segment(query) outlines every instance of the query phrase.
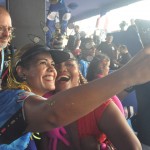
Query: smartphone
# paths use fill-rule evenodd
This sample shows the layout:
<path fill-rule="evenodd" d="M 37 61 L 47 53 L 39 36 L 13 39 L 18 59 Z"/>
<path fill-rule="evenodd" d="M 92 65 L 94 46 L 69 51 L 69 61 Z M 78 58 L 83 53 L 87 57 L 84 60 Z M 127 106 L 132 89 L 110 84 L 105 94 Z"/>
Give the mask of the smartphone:
<path fill-rule="evenodd" d="M 136 27 L 138 34 L 139 37 L 142 45 L 143 47 L 144 48 L 148 46 L 150 46 L 150 20 L 148 20 L 136 19 L 135 22 Z"/>

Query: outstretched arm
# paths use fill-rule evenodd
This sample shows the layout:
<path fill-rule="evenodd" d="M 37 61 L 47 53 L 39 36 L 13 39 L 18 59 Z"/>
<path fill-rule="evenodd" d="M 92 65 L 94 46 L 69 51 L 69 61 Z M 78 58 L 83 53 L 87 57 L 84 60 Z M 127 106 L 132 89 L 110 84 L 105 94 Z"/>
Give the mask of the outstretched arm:
<path fill-rule="evenodd" d="M 117 71 L 101 79 L 98 79 L 87 84 L 67 90 L 59 93 L 50 98 L 46 101 L 40 101 L 42 100 L 37 101 L 38 97 L 30 97 L 26 100 L 25 105 L 25 114 L 28 124 L 28 130 L 33 131 L 42 131 L 49 130 L 56 127 L 66 125 L 85 115 L 91 111 L 96 108 L 109 98 L 130 86 L 148 81 L 150 80 L 150 67 L 146 64 L 150 64 L 150 48 L 141 52 L 136 56 L 126 65 Z"/>

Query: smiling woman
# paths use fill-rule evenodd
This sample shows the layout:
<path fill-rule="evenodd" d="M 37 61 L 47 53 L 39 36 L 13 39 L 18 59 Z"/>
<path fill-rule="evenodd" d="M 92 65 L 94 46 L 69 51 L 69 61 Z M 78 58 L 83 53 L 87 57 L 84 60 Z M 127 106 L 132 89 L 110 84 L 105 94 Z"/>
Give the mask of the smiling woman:
<path fill-rule="evenodd" d="M 47 92 L 42 93 L 46 88 L 48 92 L 55 89 L 55 79 L 57 74 L 54 68 L 55 64 L 54 61 L 57 63 L 59 63 L 63 61 L 67 58 L 69 58 L 69 54 L 65 53 L 66 52 L 60 51 L 60 52 L 51 50 L 48 48 L 41 45 L 39 45 L 33 46 L 33 44 L 29 44 L 16 52 L 14 58 L 12 62 L 12 66 L 13 68 L 12 73 L 15 75 L 13 80 L 10 78 L 8 86 L 10 87 L 8 88 L 14 88 L 18 86 L 19 85 L 15 85 L 23 82 L 30 87 L 30 91 L 42 96 Z M 47 68 L 49 68 L 49 72 L 47 72 Z M 12 82 L 15 81 L 15 77 L 17 81 L 16 82 Z M 23 67 L 23 68 L 21 67 L 22 65 Z M 41 89 L 44 88 L 44 90 Z M 17 73 L 18 71 L 18 75 Z M 38 71 L 38 75 L 37 73 Z"/>
<path fill-rule="evenodd" d="M 149 66 L 145 65 L 150 63 L 150 48 L 146 48 L 136 56 L 126 65 L 117 71 L 103 78 L 80 86 L 76 86 L 75 82 L 80 81 L 79 76 L 73 76 L 76 75 L 80 75 L 74 61 L 73 63 L 69 60 L 70 56 L 69 54 L 62 51 L 56 51 L 54 52 L 41 45 L 30 44 L 15 52 L 14 59 L 12 62 L 12 71 L 10 75 L 8 84 L 10 85 L 11 89 L 9 88 L 0 92 L 0 132 L 0 149 L 4 150 L 9 149 L 26 149 L 30 139 L 30 132 L 42 132 L 47 131 L 70 124 L 78 119 L 80 120 L 80 135 L 81 139 L 85 135 L 83 122 L 79 118 L 87 119 L 83 117 L 93 110 L 99 108 L 101 104 L 105 103 L 106 105 L 112 100 L 106 101 L 111 97 L 129 86 L 146 82 L 150 80 L 149 72 L 150 74 Z M 114 146 L 118 149 L 125 150 L 129 149 L 136 150 L 140 150 L 141 146 L 137 138 L 126 122 L 113 103 L 105 110 L 110 110 L 110 114 L 115 113 L 116 117 L 110 117 L 109 113 L 103 114 L 100 119 L 96 120 L 96 126 L 99 125 L 107 135 Z M 60 78 L 58 76 L 58 81 L 61 77 L 66 76 L 71 80 L 67 81 L 63 81 L 63 84 L 69 84 L 70 89 L 60 92 L 48 98 L 41 97 L 44 93 L 50 91 L 48 95 L 52 95 L 54 93 L 49 89 L 54 89 L 54 79 L 56 75 L 54 66 L 54 62 L 56 63 L 67 60 L 69 62 L 63 64 L 63 68 L 68 72 L 60 74 Z M 96 140 L 92 136 L 82 140 L 83 147 L 87 150 L 87 141 Z M 93 117 L 101 115 L 99 113 L 95 113 L 91 116 L 90 127 L 93 127 Z M 121 137 L 120 133 L 123 133 L 124 140 L 118 142 L 117 137 Z M 133 74 L 138 74 L 138 76 L 130 76 Z M 33 89 L 35 93 L 28 92 Z M 118 120 L 114 121 L 115 118 L 121 118 Z M 59 57 L 55 57 L 56 52 Z M 117 123 L 113 126 L 112 122 Z M 109 120 L 111 124 L 107 124 Z M 61 132 L 65 133 L 63 129 Z M 95 134 L 100 133 L 96 131 Z M 120 132 L 116 131 L 117 128 Z M 38 85 L 34 82 L 38 82 Z M 98 143 L 94 143 L 94 145 Z"/>
<path fill-rule="evenodd" d="M 71 59 L 69 60 L 64 62 L 60 64 L 56 65 L 56 69 L 58 74 L 56 81 L 56 91 L 61 91 L 72 88 L 73 87 L 79 86 L 80 83 L 83 78 L 79 70 L 79 67 L 77 61 L 75 59 Z"/>
<path fill-rule="evenodd" d="M 122 106 L 118 98 L 114 96 L 110 99 L 109 99 L 99 107 L 95 110 L 91 112 L 87 115 L 79 119 L 73 123 L 67 126 L 55 129 L 46 133 L 42 138 L 42 142 L 43 144 L 41 150 L 51 150 L 49 149 L 56 150 L 70 150 L 74 149 L 78 150 L 82 149 L 83 150 L 95 150 L 99 149 L 104 150 L 109 147 L 112 149 L 114 148 L 113 144 L 116 144 L 116 147 L 118 147 L 119 143 L 119 137 L 122 136 L 124 130 L 127 130 L 123 127 L 123 123 L 122 121 L 118 121 L 121 117 L 121 113 L 124 114 Z M 57 74 L 56 85 L 56 92 L 64 91 L 65 90 L 82 85 L 87 83 L 87 82 L 81 74 L 79 70 L 79 67 L 77 62 L 75 58 L 73 58 L 75 57 L 71 58 L 66 61 L 56 65 Z M 101 55 L 103 56 L 98 56 L 102 59 L 107 60 L 107 67 L 101 70 L 105 70 L 108 76 L 109 66 L 110 61 L 108 57 Z M 121 128 L 117 128 L 116 131 L 113 129 L 114 133 L 115 136 L 111 135 L 114 134 L 111 132 L 112 128 L 110 127 L 118 125 Z M 108 119 L 109 118 L 117 118 L 113 120 L 113 122 Z M 114 104 L 115 104 L 119 107 L 114 108 Z M 107 136 L 103 133 L 107 133 L 108 136 Z M 118 142 L 114 143 L 115 139 Z M 119 134 L 118 135 L 115 133 L 119 132 Z M 104 71 L 104 76 L 106 76 L 105 73 Z M 118 112 L 118 108 L 120 109 Z M 113 112 L 111 111 L 113 108 Z M 105 123 L 105 119 L 107 120 Z M 85 101 L 86 103 L 86 98 Z"/>

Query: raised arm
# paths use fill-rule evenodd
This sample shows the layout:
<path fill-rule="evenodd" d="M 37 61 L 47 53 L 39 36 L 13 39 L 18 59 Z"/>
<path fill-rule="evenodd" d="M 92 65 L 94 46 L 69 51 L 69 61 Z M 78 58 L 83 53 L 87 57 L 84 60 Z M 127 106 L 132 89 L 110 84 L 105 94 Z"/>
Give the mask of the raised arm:
<path fill-rule="evenodd" d="M 34 131 L 40 131 L 49 130 L 55 127 L 62 126 L 68 124 L 85 115 L 100 105 L 106 100 L 113 96 L 129 86 L 141 83 L 146 82 L 150 80 L 150 67 L 146 64 L 150 64 L 150 48 L 148 48 L 141 52 L 136 56 L 126 65 L 117 71 L 101 79 L 96 80 L 85 85 L 79 86 L 63 92 L 58 93 L 46 101 L 38 101 L 34 97 L 26 99 L 25 106 L 25 113 L 27 121 L 29 125 L 27 130 Z M 35 127 L 36 124 L 36 129 Z"/>

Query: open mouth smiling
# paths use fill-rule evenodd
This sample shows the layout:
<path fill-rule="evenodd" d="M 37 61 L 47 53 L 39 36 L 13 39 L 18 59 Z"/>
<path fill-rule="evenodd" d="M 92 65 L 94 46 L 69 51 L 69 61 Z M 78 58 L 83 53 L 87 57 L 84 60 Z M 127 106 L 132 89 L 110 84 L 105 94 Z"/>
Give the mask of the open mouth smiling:
<path fill-rule="evenodd" d="M 70 80 L 70 76 L 62 75 L 63 76 L 59 76 L 57 79 L 57 81 L 66 81 L 66 82 Z"/>
<path fill-rule="evenodd" d="M 46 75 L 44 78 L 45 80 L 50 81 L 54 81 L 54 77 L 50 75 Z"/>

